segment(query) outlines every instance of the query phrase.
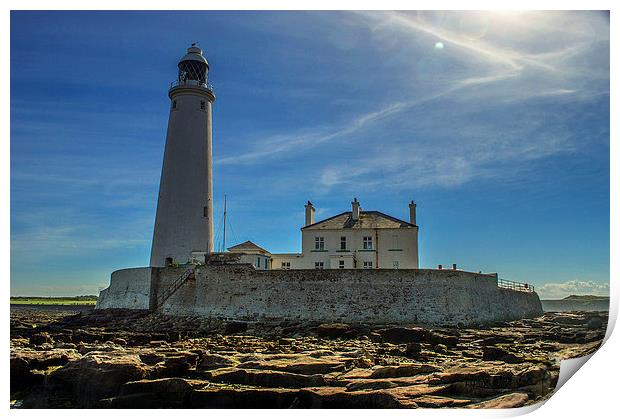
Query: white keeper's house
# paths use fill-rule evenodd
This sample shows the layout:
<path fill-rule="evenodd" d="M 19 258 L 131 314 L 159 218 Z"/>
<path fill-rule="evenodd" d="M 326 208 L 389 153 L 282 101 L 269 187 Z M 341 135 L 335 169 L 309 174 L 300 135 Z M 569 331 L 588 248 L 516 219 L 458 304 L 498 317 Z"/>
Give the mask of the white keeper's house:
<path fill-rule="evenodd" d="M 243 261 L 252 264 L 258 269 L 413 269 L 419 268 L 418 249 L 418 227 L 416 223 L 416 205 L 413 201 L 409 203 L 410 215 L 409 221 L 401 220 L 378 211 L 363 211 L 358 200 L 353 199 L 351 210 L 320 221 L 315 222 L 314 217 L 315 208 L 310 201 L 305 205 L 305 226 L 301 228 L 302 236 L 302 253 L 273 254 L 249 241 L 228 249 L 231 251 L 244 253 Z M 269 264 L 265 266 L 267 259 Z"/>

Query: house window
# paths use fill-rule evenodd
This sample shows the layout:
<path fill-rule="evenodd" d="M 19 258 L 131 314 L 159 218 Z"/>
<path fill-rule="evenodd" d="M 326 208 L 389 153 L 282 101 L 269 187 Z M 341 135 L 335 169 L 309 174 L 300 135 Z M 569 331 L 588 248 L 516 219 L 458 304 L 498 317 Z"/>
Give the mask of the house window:
<path fill-rule="evenodd" d="M 201 101 L 200 104 L 200 108 L 201 110 L 205 110 L 205 105 L 206 105 L 205 101 Z"/>
<path fill-rule="evenodd" d="M 284 269 L 290 269 L 291 267 L 291 266 L 290 262 L 282 262 L 281 264 L 281 268 Z"/>
<path fill-rule="evenodd" d="M 364 269 L 372 269 L 373 267 L 373 262 L 371 261 L 364 261 L 363 264 Z"/>
<path fill-rule="evenodd" d="M 366 236 L 364 237 L 363 238 L 363 249 L 366 250 L 372 250 L 373 248 L 373 244 L 372 237 L 370 236 Z"/>
<path fill-rule="evenodd" d="M 392 246 L 393 249 L 399 249 L 399 240 L 398 235 L 393 235 L 392 238 L 393 241 Z"/>
<path fill-rule="evenodd" d="M 171 257 L 166 257 L 165 262 L 165 266 L 168 267 L 172 266 L 173 264 L 173 258 Z"/>
<path fill-rule="evenodd" d="M 344 269 L 345 267 L 345 262 L 344 260 L 340 260 L 339 263 L 339 269 Z"/>
<path fill-rule="evenodd" d="M 208 208 L 209 207 L 205 206 L 203 208 L 203 217 L 207 217 L 208 219 Z"/>
<path fill-rule="evenodd" d="M 324 237 L 315 237 L 315 250 L 324 250 Z"/>
<path fill-rule="evenodd" d="M 257 266 L 259 269 L 261 264 L 260 263 L 260 257 L 258 257 L 257 260 Z"/>
<path fill-rule="evenodd" d="M 347 248 L 347 240 L 346 236 L 341 236 L 340 241 L 340 250 L 346 250 Z"/>
<path fill-rule="evenodd" d="M 315 262 L 315 269 L 324 269 L 324 262 Z"/>
<path fill-rule="evenodd" d="M 177 102 L 178 101 L 174 100 L 172 102 L 172 109 L 176 109 L 177 107 Z"/>
<path fill-rule="evenodd" d="M 394 269 L 398 269 L 399 267 L 399 261 L 393 261 L 393 267 Z"/>

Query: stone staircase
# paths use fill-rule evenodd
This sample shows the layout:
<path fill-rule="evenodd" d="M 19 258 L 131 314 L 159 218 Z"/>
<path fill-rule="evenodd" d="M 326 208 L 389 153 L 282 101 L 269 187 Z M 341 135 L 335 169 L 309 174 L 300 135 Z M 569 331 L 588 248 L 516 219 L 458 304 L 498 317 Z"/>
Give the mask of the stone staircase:
<path fill-rule="evenodd" d="M 190 267 L 183 272 L 183 274 L 176 279 L 157 296 L 155 309 L 159 308 L 182 286 L 190 279 L 195 279 L 194 273 L 195 275 L 194 267 Z"/>

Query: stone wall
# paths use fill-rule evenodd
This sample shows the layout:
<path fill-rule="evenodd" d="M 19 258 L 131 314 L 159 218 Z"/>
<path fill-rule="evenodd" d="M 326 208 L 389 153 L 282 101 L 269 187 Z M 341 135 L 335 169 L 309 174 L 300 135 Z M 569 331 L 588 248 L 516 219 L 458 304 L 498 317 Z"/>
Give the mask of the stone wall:
<path fill-rule="evenodd" d="M 372 270 L 305 270 L 257 271 L 248 266 L 211 266 L 198 268 L 194 279 L 189 280 L 157 310 L 168 314 L 189 315 L 245 320 L 287 319 L 292 320 L 330 322 L 405 323 L 456 325 L 460 323 L 468 325 L 538 316 L 542 314 L 541 304 L 537 294 L 497 288 L 495 276 L 460 271 L 440 270 L 394 270 L 390 269 Z M 153 289 L 163 290 L 184 272 L 184 268 L 157 268 L 154 276 L 156 284 Z"/>
<path fill-rule="evenodd" d="M 119 270 L 112 273 L 109 287 L 101 291 L 97 301 L 96 308 L 116 308 L 139 309 L 149 309 L 151 305 L 150 300 L 152 292 L 151 286 L 152 282 L 153 272 L 152 268 L 144 267 L 146 268 L 132 268 Z"/>

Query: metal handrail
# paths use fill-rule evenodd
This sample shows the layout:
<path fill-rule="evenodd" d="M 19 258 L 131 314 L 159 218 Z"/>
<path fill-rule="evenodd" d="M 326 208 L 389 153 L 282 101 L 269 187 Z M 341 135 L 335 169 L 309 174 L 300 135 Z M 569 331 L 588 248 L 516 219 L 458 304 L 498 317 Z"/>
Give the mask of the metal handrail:
<path fill-rule="evenodd" d="M 211 91 L 215 91 L 214 90 L 213 84 L 209 82 L 203 83 L 197 80 L 189 80 L 191 79 L 181 80 L 177 79 L 177 80 L 172 81 L 170 85 L 170 89 L 177 87 L 191 86 L 192 87 L 203 87 Z"/>
<path fill-rule="evenodd" d="M 497 282 L 498 287 L 503 288 L 524 292 L 535 292 L 534 286 L 530 284 L 507 280 L 498 277 Z"/>
<path fill-rule="evenodd" d="M 194 273 L 194 268 L 188 268 L 184 273 L 171 284 L 158 296 L 156 304 L 157 304 L 157 307 L 161 307 L 165 301 L 179 289 Z"/>

